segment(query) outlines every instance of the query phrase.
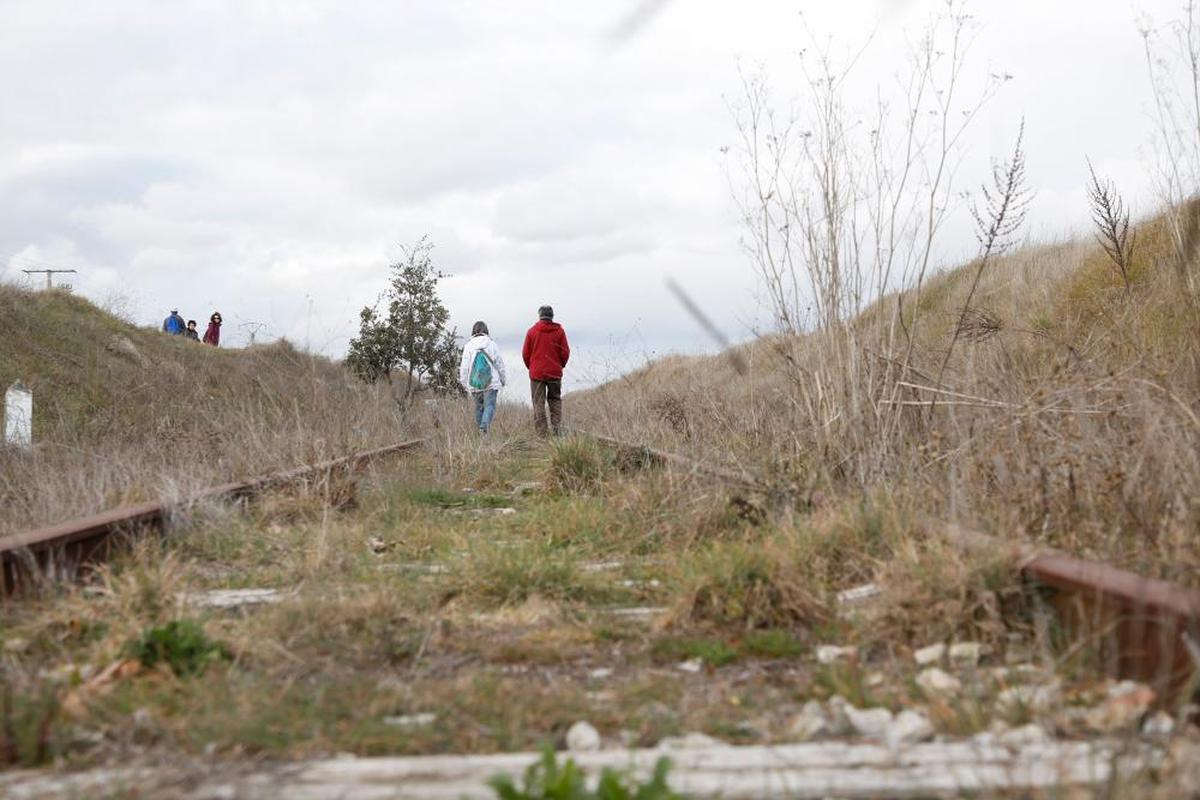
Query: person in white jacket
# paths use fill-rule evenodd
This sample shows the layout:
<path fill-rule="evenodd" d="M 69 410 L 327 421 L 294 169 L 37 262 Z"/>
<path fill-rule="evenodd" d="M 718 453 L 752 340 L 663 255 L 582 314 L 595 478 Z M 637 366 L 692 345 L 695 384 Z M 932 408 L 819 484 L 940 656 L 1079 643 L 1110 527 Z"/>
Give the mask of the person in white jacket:
<path fill-rule="evenodd" d="M 494 417 L 498 392 L 506 383 L 505 367 L 499 348 L 491 338 L 486 322 L 478 321 L 473 324 L 470 339 L 465 343 L 460 364 L 459 381 L 472 399 L 476 423 L 481 433 L 487 433 Z"/>

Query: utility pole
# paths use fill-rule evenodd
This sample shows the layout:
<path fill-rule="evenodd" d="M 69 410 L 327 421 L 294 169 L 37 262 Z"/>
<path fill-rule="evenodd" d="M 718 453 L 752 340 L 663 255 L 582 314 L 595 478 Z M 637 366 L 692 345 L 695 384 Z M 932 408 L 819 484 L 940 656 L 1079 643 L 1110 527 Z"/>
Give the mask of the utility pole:
<path fill-rule="evenodd" d="M 256 339 L 256 335 L 262 328 L 266 327 L 266 323 L 251 321 L 240 324 L 238 328 L 249 329 L 249 345 L 254 346 Z"/>
<path fill-rule="evenodd" d="M 54 274 L 67 273 L 77 273 L 76 269 L 23 269 L 22 272 L 29 274 L 45 274 L 46 278 L 46 289 L 52 289 L 52 277 Z"/>

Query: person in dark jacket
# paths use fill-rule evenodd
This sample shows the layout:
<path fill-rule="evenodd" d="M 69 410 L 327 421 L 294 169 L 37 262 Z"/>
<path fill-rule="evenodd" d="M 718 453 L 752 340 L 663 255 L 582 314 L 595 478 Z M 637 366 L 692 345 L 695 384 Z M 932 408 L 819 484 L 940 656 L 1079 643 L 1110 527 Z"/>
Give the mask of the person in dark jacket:
<path fill-rule="evenodd" d="M 172 335 L 183 335 L 185 327 L 184 320 L 179 314 L 177 308 L 173 308 L 168 317 L 164 320 L 162 328 L 163 332 Z"/>
<path fill-rule="evenodd" d="M 209 325 L 203 337 L 203 342 L 215 347 L 219 346 L 220 330 L 222 322 L 222 318 L 219 312 L 215 312 L 211 315 Z"/>
<path fill-rule="evenodd" d="M 546 411 L 549 406 L 550 428 L 556 436 L 561 433 L 561 379 L 570 354 L 567 338 L 562 326 L 553 321 L 554 312 L 551 306 L 545 305 L 538 309 L 539 321 L 527 331 L 522 352 L 524 362 L 529 371 L 535 426 L 539 434 L 544 436 L 548 433 Z"/>
<path fill-rule="evenodd" d="M 194 341 L 199 341 L 199 335 L 197 329 L 197 322 L 194 320 L 187 320 L 187 327 L 184 333 L 185 338 Z"/>

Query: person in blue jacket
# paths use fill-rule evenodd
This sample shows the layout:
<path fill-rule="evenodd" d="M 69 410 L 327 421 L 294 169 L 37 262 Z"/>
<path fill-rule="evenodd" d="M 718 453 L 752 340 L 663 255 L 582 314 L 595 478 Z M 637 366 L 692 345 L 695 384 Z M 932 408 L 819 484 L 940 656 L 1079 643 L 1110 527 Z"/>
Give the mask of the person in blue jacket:
<path fill-rule="evenodd" d="M 183 317 L 179 315 L 177 308 L 173 308 L 169 316 L 164 320 L 162 328 L 163 332 L 173 335 L 183 335 L 186 327 Z"/>

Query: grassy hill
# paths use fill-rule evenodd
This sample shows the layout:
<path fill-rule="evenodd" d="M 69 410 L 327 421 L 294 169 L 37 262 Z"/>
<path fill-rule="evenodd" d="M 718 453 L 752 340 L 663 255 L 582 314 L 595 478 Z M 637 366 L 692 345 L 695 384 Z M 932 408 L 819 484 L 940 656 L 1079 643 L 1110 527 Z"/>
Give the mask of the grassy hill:
<path fill-rule="evenodd" d="M 35 452 L 0 454 L 0 529 L 56 519 L 138 499 L 178 493 L 192 487 L 398 438 L 399 421 L 385 392 L 360 385 L 338 363 L 298 351 L 286 341 L 244 349 L 214 348 L 131 324 L 105 312 L 83 298 L 59 291 L 36 292 L 0 285 L 0 388 L 21 379 L 34 393 Z"/>
<path fill-rule="evenodd" d="M 713 357 L 669 357 L 576 399 L 589 426 L 613 435 L 677 446 L 768 476 L 784 494 L 805 498 L 816 488 L 835 497 L 874 497 L 909 513 L 949 519 L 1004 536 L 1043 541 L 1077 553 L 1099 555 L 1147 571 L 1195 583 L 1200 567 L 1200 376 L 1200 308 L 1175 255 L 1163 217 L 1139 224 L 1130 291 L 1094 241 L 1028 246 L 986 264 L 969 313 L 958 326 L 977 262 L 935 276 L 921 289 L 887 296 L 838 329 L 794 337 L 770 336 L 735 348 L 746 372 L 739 374 L 732 352 Z"/>

